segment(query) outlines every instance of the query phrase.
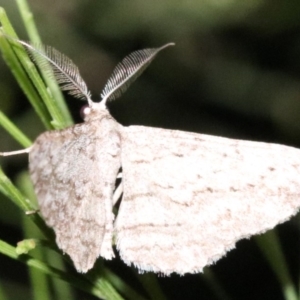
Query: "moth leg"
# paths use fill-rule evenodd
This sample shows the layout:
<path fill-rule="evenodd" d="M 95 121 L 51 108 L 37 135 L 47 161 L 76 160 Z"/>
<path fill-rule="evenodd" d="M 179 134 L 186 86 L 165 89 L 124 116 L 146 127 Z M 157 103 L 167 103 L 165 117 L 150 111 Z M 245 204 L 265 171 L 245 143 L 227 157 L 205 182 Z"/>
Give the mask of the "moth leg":
<path fill-rule="evenodd" d="M 14 151 L 6 152 L 0 152 L 0 156 L 9 156 L 22 154 L 29 153 L 31 150 L 32 146 L 24 149 Z"/>

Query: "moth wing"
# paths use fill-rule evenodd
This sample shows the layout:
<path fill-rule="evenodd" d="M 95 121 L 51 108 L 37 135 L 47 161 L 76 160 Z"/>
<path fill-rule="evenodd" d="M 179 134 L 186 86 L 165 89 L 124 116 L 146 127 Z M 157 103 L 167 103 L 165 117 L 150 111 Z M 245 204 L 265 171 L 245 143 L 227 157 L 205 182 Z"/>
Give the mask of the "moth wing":
<path fill-rule="evenodd" d="M 179 274 L 201 272 L 204 267 L 213 263 L 234 247 L 237 241 L 265 231 L 286 220 L 296 213 L 300 205 L 300 151 L 294 148 L 280 145 L 237 140 L 186 132 L 135 126 L 123 128 L 122 137 L 123 199 L 120 206 L 115 226 L 117 237 L 117 244 L 121 257 L 126 263 L 135 265 L 142 271 L 152 271 L 167 274 L 174 272 Z"/>
<path fill-rule="evenodd" d="M 39 204 L 40 210 L 48 226 L 53 227 L 56 235 L 57 246 L 70 256 L 77 270 L 84 273 L 93 266 L 98 255 L 110 260 L 114 255 L 112 248 L 112 231 L 113 227 L 112 196 L 116 176 L 120 165 L 119 158 L 113 159 L 107 152 L 113 153 L 116 158 L 119 154 L 119 142 L 115 135 L 108 142 L 101 132 L 102 128 L 99 123 L 90 122 L 77 125 L 64 130 L 46 132 L 38 137 L 29 155 L 29 163 L 31 176 Z"/>

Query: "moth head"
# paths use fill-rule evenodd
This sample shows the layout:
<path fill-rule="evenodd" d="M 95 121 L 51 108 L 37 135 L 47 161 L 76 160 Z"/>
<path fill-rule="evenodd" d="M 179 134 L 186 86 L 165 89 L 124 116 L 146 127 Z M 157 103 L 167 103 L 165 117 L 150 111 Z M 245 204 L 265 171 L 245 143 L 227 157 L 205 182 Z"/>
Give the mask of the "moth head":
<path fill-rule="evenodd" d="M 102 102 L 98 102 L 100 103 L 89 101 L 88 105 L 84 106 L 82 110 L 82 116 L 84 120 L 84 121 L 89 122 L 87 121 L 92 121 L 103 118 L 103 116 L 107 115 L 108 111 L 105 104 Z"/>

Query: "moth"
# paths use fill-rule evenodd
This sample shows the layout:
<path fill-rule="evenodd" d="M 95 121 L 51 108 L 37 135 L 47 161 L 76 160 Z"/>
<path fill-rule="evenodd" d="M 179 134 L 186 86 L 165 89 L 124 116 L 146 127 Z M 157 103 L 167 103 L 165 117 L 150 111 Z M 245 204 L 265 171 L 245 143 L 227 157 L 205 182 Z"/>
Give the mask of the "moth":
<path fill-rule="evenodd" d="M 135 266 L 141 271 L 152 271 L 168 275 L 174 272 L 181 274 L 201 272 L 204 267 L 214 263 L 234 247 L 238 240 L 262 233 L 287 220 L 300 209 L 300 150 L 292 147 L 267 143 L 238 140 L 189 132 L 140 126 L 122 126 L 110 114 L 106 107 L 106 102 L 118 98 L 149 64 L 159 52 L 172 44 L 133 52 L 117 65 L 101 94 L 102 100 L 97 103 L 92 101 L 86 85 L 73 62 L 53 48 L 33 45 L 18 40 L 27 49 L 33 59 L 49 64 L 62 89 L 81 99 L 86 99 L 88 106 L 84 111 L 84 122 L 62 130 L 49 131 L 40 135 L 31 147 L 22 151 L 29 153 L 29 164 L 30 174 L 38 200 L 40 211 L 47 224 L 55 230 L 57 246 L 70 256 L 77 270 L 84 273 L 91 269 L 98 257 L 109 259 L 114 258 L 113 239 L 124 263 Z M 114 196 L 118 195 L 115 185 L 120 168 L 122 168 L 122 198 L 117 214 L 113 214 Z"/>

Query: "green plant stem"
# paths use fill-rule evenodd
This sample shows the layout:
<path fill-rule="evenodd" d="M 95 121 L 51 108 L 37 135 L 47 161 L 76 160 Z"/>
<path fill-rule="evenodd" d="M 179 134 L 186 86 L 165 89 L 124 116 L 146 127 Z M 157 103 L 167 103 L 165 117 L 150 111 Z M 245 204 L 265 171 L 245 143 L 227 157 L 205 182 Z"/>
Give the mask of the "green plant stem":
<path fill-rule="evenodd" d="M 166 298 L 163 292 L 160 287 L 159 283 L 158 283 L 156 275 L 152 273 L 139 274 L 138 275 L 136 270 L 134 270 L 135 274 L 136 274 L 138 279 L 141 283 L 148 294 L 153 300 L 166 300 Z"/>
<path fill-rule="evenodd" d="M 97 286 L 95 286 L 90 282 L 80 275 L 72 275 L 70 274 L 49 266 L 43 262 L 28 255 L 24 255 L 18 256 L 16 253 L 16 249 L 4 241 L 0 240 L 0 253 L 22 262 L 29 266 L 34 268 L 42 272 L 51 276 L 68 282 L 77 288 L 87 292 L 102 299 L 108 299 L 121 300 L 123 299 L 104 278 L 101 283 L 101 289 Z"/>
<path fill-rule="evenodd" d="M 50 124 L 53 128 L 60 129 L 64 128 L 68 125 L 65 124 L 63 115 L 62 115 L 56 102 L 50 95 L 44 82 L 36 68 L 37 67 L 33 64 L 24 48 L 17 42 L 13 40 L 10 40 L 10 45 L 12 46 L 13 50 L 17 57 L 19 59 L 29 78 L 38 92 L 38 93 L 42 99 L 42 101 L 46 106 L 52 118 Z"/>
<path fill-rule="evenodd" d="M 31 141 L 20 129 L 16 127 L 16 125 L 9 120 L 1 110 L 0 112 L 0 124 L 16 141 L 24 147 L 26 148 L 30 146 L 31 146 L 32 142 Z"/>
<path fill-rule="evenodd" d="M 276 275 L 279 282 L 280 282 L 283 294 L 286 300 L 298 300 L 297 293 L 292 280 L 290 276 L 284 256 L 281 248 L 280 243 L 276 234 L 275 229 L 269 231 L 263 235 L 255 236 L 255 239 L 262 252 Z"/>
<path fill-rule="evenodd" d="M 6 295 L 5 291 L 4 291 L 2 283 L 0 283 L 0 299 L 3 300 L 9 300 L 7 296 Z"/>
<path fill-rule="evenodd" d="M 4 194 L 16 204 L 23 212 L 36 210 L 36 207 L 33 206 L 30 200 L 23 196 L 19 189 L 18 190 L 4 173 L 1 167 L 0 168 L 0 188 L 3 193 Z"/>
<path fill-rule="evenodd" d="M 147 300 L 147 299 L 136 292 L 136 291 L 126 284 L 125 285 L 123 280 L 122 280 L 108 269 L 103 269 L 103 274 L 107 279 L 108 281 L 112 283 L 115 288 L 123 295 L 127 298 L 125 299 L 136 300 Z"/>
<path fill-rule="evenodd" d="M 30 9 L 28 4 L 26 0 L 16 0 L 16 3 L 20 14 L 23 21 L 24 25 L 29 37 L 32 42 L 40 44 L 42 42 L 38 32 L 38 30 L 35 24 L 33 14 Z"/>
<path fill-rule="evenodd" d="M 206 282 L 210 287 L 213 292 L 214 292 L 218 299 L 223 300 L 230 300 L 231 298 L 229 297 L 224 289 L 220 283 L 217 279 L 213 272 L 211 271 L 209 267 L 207 267 L 204 269 L 204 273 L 200 275 Z"/>
<path fill-rule="evenodd" d="M 50 289 L 48 283 L 48 278 L 45 274 L 40 272 L 34 268 L 29 268 L 29 273 L 31 284 L 31 288 L 33 295 L 33 300 L 51 300 L 51 296 Z M 24 216 L 23 217 L 23 229 L 25 237 L 31 237 L 33 233 L 37 230 L 36 229 L 30 221 Z M 41 247 L 37 247 L 34 249 L 35 257 L 36 257 L 40 259 L 43 259 L 44 253 L 43 249 Z"/>
<path fill-rule="evenodd" d="M 23 91 L 29 100 L 34 109 L 47 129 L 53 128 L 51 124 L 51 118 L 45 106 L 35 88 L 22 67 L 18 58 L 5 38 L 0 34 L 0 48 L 4 59 L 11 70 Z M 6 34 L 13 37 L 17 38 L 17 37 L 9 21 L 3 8 L 0 7 L 0 21 Z M 23 52 L 23 57 L 21 53 L 21 58 L 22 58 L 30 62 L 27 54 Z M 2 31 L 0 28 L 0 33 Z"/>
<path fill-rule="evenodd" d="M 41 70 L 43 78 L 50 90 L 53 98 L 59 109 L 60 114 L 63 118 L 63 127 L 58 128 L 63 128 L 69 126 L 73 124 L 73 121 L 65 102 L 60 88 L 55 79 L 50 77 L 42 70 Z M 33 15 L 28 5 L 26 0 L 16 0 L 17 5 L 19 9 L 20 14 L 22 18 L 26 29 L 32 43 L 41 44 L 42 42 L 38 32 L 38 30 L 35 24 Z"/>
<path fill-rule="evenodd" d="M 53 91 L 48 90 L 44 82 L 36 68 L 29 57 L 25 49 L 17 42 L 13 39 L 19 40 L 11 25 L 3 8 L 0 7 L 0 21 L 3 27 L 2 33 L 5 33 L 0 36 L 0 45 L 3 56 L 7 64 L 11 69 L 21 87 L 31 103 L 47 129 L 62 129 L 72 124 L 71 117 L 65 105 L 58 102 L 65 102 L 62 100 L 57 101 L 56 97 L 61 100 L 63 98 L 53 94 Z M 57 84 L 50 80 L 49 83 L 50 87 Z M 12 40 L 8 38 L 12 36 Z M 47 82 L 49 79 L 45 77 Z"/>
<path fill-rule="evenodd" d="M 4 173 L 1 167 L 0 168 L 0 191 L 22 210 L 23 212 L 32 211 L 36 210 L 36 208 L 29 199 L 28 199 L 21 193 L 19 189 L 16 188 Z M 40 217 L 37 213 L 36 213 L 26 216 L 29 218 L 34 222 L 43 233 L 46 236 L 52 240 L 54 240 L 53 237 L 53 232 L 48 228 Z"/>

